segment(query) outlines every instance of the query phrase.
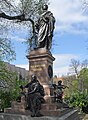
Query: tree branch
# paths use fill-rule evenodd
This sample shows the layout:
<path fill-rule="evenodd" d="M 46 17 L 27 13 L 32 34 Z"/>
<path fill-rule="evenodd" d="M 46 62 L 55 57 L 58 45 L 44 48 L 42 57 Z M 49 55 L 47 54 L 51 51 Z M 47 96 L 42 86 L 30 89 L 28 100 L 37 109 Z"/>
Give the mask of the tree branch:
<path fill-rule="evenodd" d="M 25 18 L 25 15 L 24 14 L 16 16 L 11 16 L 7 15 L 3 12 L 1 13 L 0 14 L 0 18 L 3 18 L 9 20 L 19 20 L 19 22 L 26 21 L 30 21 L 32 25 L 32 29 L 33 31 L 32 30 L 33 34 L 35 34 L 35 30 L 34 21 L 30 18 Z"/>
<path fill-rule="evenodd" d="M 3 18 L 9 20 L 14 20 L 12 21 L 17 20 L 16 22 L 30 21 L 32 26 L 32 38 L 31 36 L 30 40 L 35 39 L 36 42 L 36 36 L 35 25 L 34 21 L 30 18 L 25 18 L 25 15 L 24 14 L 16 16 L 11 16 L 7 15 L 3 12 L 1 13 L 0 14 L 0 18 Z"/>
<path fill-rule="evenodd" d="M 3 12 L 1 13 L 0 14 L 0 18 L 2 18 L 10 20 L 21 20 L 22 21 L 25 17 L 25 15 L 12 16 L 7 15 Z"/>

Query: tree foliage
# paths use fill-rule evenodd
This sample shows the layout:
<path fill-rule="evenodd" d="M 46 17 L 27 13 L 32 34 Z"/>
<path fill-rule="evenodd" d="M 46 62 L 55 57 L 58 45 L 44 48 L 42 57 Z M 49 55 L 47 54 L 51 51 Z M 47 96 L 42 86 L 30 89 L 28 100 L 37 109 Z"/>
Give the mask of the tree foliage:
<path fill-rule="evenodd" d="M 69 89 L 65 90 L 65 94 L 68 96 L 69 96 L 74 93 L 78 92 L 79 93 L 87 93 L 88 95 L 88 60 L 86 59 L 82 61 L 82 62 L 78 60 L 72 59 L 70 65 L 70 71 L 68 75 L 66 76 L 64 76 L 64 80 L 65 78 L 64 83 L 65 85 L 69 86 Z"/>
<path fill-rule="evenodd" d="M 40 14 L 42 13 L 41 8 L 42 5 L 49 2 L 47 1 L 49 0 L 0 0 L 0 83 L 2 80 L 4 85 L 0 86 L 0 88 L 2 88 L 6 91 L 1 90 L 0 92 L 0 96 L 1 102 L 2 103 L 0 107 L 2 108 L 7 107 L 10 105 L 10 101 L 18 96 L 19 92 L 19 85 L 25 84 L 21 82 L 23 81 L 19 81 L 16 74 L 11 72 L 12 71 L 8 71 L 5 65 L 2 61 L 2 60 L 7 59 L 5 60 L 10 60 L 14 59 L 15 55 L 14 48 L 13 50 L 12 44 L 10 39 L 7 38 L 8 34 L 7 34 L 9 30 L 14 29 L 14 26 L 19 27 L 21 31 L 21 26 L 24 26 L 24 24 L 27 28 L 29 33 L 29 37 L 26 41 L 30 49 L 32 46 L 32 45 L 36 43 L 36 35 L 35 26 L 35 22 Z M 25 30 L 24 31 L 25 33 Z"/>
<path fill-rule="evenodd" d="M 84 93 L 81 93 L 77 92 L 73 94 L 69 97 L 65 98 L 65 101 L 70 101 L 68 102 L 70 106 L 75 107 L 77 107 L 85 113 L 87 113 L 88 115 L 88 94 Z"/>
<path fill-rule="evenodd" d="M 46 3 L 48 3 L 48 0 L 15 0 L 17 1 L 11 0 L 0 0 L 0 18 L 1 22 L 10 22 L 10 26 L 12 22 L 13 24 L 13 20 L 15 25 L 16 22 L 16 26 L 18 24 L 22 25 L 21 26 L 25 24 L 28 28 L 29 32 L 29 38 L 27 40 L 27 44 L 29 44 L 30 48 L 31 48 L 33 44 L 36 44 L 36 35 L 35 26 L 35 22 L 37 18 L 41 13 L 42 12 L 41 10 L 41 6 Z"/>
<path fill-rule="evenodd" d="M 81 83 L 82 91 L 86 91 L 88 94 L 88 68 L 83 68 L 80 72 L 79 77 L 81 81 Z"/>
<path fill-rule="evenodd" d="M 87 86 L 88 76 L 87 77 L 88 69 L 88 60 L 86 59 L 81 62 L 78 60 L 72 59 L 71 62 L 70 67 L 70 71 L 71 69 L 72 70 L 72 74 L 71 71 L 70 72 L 71 74 L 76 75 L 76 79 L 74 80 L 78 81 L 77 85 L 78 83 L 78 91 L 84 92 L 82 91 L 86 89 L 87 89 L 88 85 Z"/>
<path fill-rule="evenodd" d="M 12 72 L 8 70 L 6 64 L 2 61 L 0 61 L 0 82 L 4 83 L 2 84 L 4 85 L 0 87 L 5 88 L 7 89 L 9 86 L 9 90 L 11 87 L 12 89 L 14 85 L 16 81 L 15 82 L 16 78 L 16 75 L 17 77 L 16 73 Z"/>
<path fill-rule="evenodd" d="M 6 66 L 6 64 L 2 61 L 0 61 L 0 110 L 6 108 L 6 107 L 10 107 L 11 103 L 12 100 L 16 100 L 20 95 L 20 86 L 23 85 L 27 84 L 28 81 L 26 79 L 26 81 L 19 78 L 21 77 L 18 77 L 18 74 L 14 72 L 9 71 Z"/>
<path fill-rule="evenodd" d="M 27 84 L 27 81 L 23 81 L 16 79 L 15 78 L 14 84 L 12 86 L 8 86 L 8 88 L 4 88 L 0 89 L 0 111 L 2 109 L 3 111 L 5 107 L 6 108 L 11 107 L 11 102 L 15 100 L 16 101 L 20 96 L 21 98 L 21 92 L 20 85 L 24 85 Z"/>
<path fill-rule="evenodd" d="M 3 38 L 1 39 L 0 37 L 0 60 L 4 60 L 2 59 L 6 60 L 5 59 L 9 61 L 13 60 L 14 58 L 15 60 L 15 52 L 13 47 L 12 46 L 11 41 L 5 38 Z"/>

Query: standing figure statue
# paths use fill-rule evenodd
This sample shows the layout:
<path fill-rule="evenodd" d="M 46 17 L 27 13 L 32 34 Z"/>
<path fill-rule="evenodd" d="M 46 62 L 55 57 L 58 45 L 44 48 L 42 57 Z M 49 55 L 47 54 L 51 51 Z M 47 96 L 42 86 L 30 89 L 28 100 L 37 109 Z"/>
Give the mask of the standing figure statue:
<path fill-rule="evenodd" d="M 36 23 L 35 26 L 38 33 L 38 40 L 37 47 L 40 48 L 45 48 L 49 50 L 51 49 L 52 43 L 53 32 L 54 30 L 55 19 L 53 15 L 49 10 L 48 12 L 48 5 L 44 4 L 42 7 L 43 13 L 42 14 Z"/>
<path fill-rule="evenodd" d="M 44 89 L 42 85 L 41 85 L 37 79 L 38 78 L 34 75 L 32 75 L 31 78 L 31 82 L 30 82 L 25 86 L 22 88 L 28 88 L 28 92 L 26 97 L 27 103 L 27 109 L 28 109 L 32 112 L 31 116 L 33 117 L 37 117 L 41 116 L 40 112 L 41 106 L 41 104 L 45 102 L 43 96 L 44 98 Z"/>
<path fill-rule="evenodd" d="M 60 79 L 58 82 L 58 85 L 56 85 L 54 84 L 53 86 L 55 90 L 54 93 L 55 102 L 58 102 L 63 103 L 63 89 L 68 88 L 67 86 L 63 85 L 62 86 L 62 81 Z"/>

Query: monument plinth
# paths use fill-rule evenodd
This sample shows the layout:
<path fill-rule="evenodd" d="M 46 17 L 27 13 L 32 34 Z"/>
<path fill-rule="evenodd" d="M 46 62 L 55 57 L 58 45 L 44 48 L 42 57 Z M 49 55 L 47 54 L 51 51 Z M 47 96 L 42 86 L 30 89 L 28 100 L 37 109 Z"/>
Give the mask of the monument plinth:
<path fill-rule="evenodd" d="M 35 74 L 37 77 L 39 81 L 43 86 L 45 90 L 45 94 L 48 95 L 52 95 L 52 89 L 50 89 L 51 85 L 53 81 L 53 61 L 56 59 L 52 56 L 51 52 L 44 48 L 38 48 L 40 49 L 32 50 L 27 57 L 29 60 L 29 76 L 30 78 L 32 74 Z"/>

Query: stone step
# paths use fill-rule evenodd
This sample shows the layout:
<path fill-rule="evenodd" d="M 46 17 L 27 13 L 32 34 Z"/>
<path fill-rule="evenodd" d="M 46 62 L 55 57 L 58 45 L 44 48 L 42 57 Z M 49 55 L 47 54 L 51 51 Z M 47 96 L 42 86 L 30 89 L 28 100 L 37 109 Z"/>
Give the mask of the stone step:
<path fill-rule="evenodd" d="M 46 110 L 54 110 L 66 107 L 68 107 L 68 105 L 64 103 L 51 103 L 53 104 L 49 103 L 49 104 L 46 103 L 41 105 L 41 109 Z M 11 103 L 11 107 L 14 109 L 25 109 L 26 107 L 26 102 L 20 102 L 14 101 Z"/>
<path fill-rule="evenodd" d="M 11 108 L 5 108 L 4 111 L 4 113 L 16 114 L 21 115 L 31 115 L 31 112 L 29 110 L 21 109 L 17 109 L 15 110 Z"/>
<path fill-rule="evenodd" d="M 77 110 L 73 110 L 65 114 L 60 117 L 54 116 L 55 117 L 51 116 L 47 116 L 37 117 L 32 117 L 29 115 L 21 115 L 23 114 L 19 115 L 21 114 L 15 114 L 17 113 L 13 114 L 9 113 L 10 114 L 6 113 L 0 113 L 0 120 L 80 120 L 77 113 Z"/>
<path fill-rule="evenodd" d="M 63 103 L 54 103 L 50 104 L 42 104 L 41 107 L 43 110 L 53 110 L 65 108 L 69 108 L 69 106 L 67 104 Z"/>
<path fill-rule="evenodd" d="M 24 103 L 14 101 L 13 103 L 12 101 L 11 107 L 14 109 L 25 109 L 26 108 L 26 104 Z M 41 109 L 48 110 L 55 110 L 59 107 L 55 104 L 42 104 L 41 107 Z"/>
<path fill-rule="evenodd" d="M 42 110 L 55 110 L 59 107 L 55 104 L 42 104 L 41 107 Z"/>
<path fill-rule="evenodd" d="M 12 113 L 13 111 L 13 109 L 11 108 L 4 108 L 4 113 Z"/>
<path fill-rule="evenodd" d="M 14 108 L 5 108 L 4 111 L 4 113 L 11 113 L 15 114 L 13 113 L 20 114 L 25 114 L 25 109 L 20 109 L 16 108 L 12 109 Z"/>
<path fill-rule="evenodd" d="M 64 108 L 64 109 L 50 110 L 40 110 L 41 114 L 44 116 L 59 116 L 59 117 L 71 111 L 72 111 L 72 109 L 68 109 Z M 10 108 L 5 108 L 4 111 L 6 113 L 14 113 L 18 114 L 31 115 L 31 112 L 29 110 L 21 109 L 16 109 L 18 108 L 14 109 Z"/>
<path fill-rule="evenodd" d="M 59 116 L 59 117 L 73 110 L 71 109 L 64 108 L 64 109 L 51 110 L 41 110 L 41 114 L 45 116 Z"/>
<path fill-rule="evenodd" d="M 78 114 L 78 110 L 75 110 L 75 109 L 67 113 L 60 117 L 59 116 L 59 120 L 80 120 L 80 118 Z"/>
<path fill-rule="evenodd" d="M 21 102 L 13 101 L 11 104 L 12 109 L 13 108 L 18 106 L 23 107 L 25 107 L 26 103 L 24 102 L 25 103 Z"/>

